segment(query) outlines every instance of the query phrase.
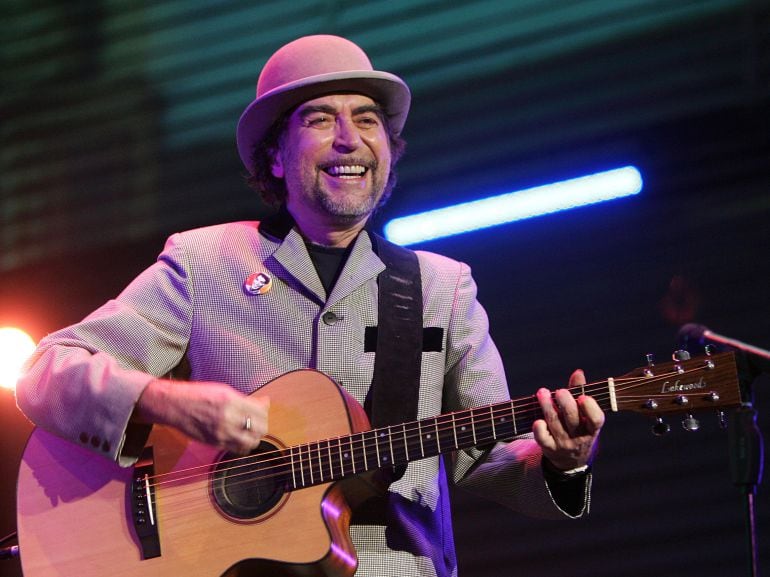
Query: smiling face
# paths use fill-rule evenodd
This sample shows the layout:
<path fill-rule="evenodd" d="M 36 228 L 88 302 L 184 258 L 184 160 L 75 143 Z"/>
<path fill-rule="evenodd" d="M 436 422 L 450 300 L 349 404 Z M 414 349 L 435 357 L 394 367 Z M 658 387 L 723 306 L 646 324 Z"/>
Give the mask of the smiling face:
<path fill-rule="evenodd" d="M 312 231 L 318 229 L 359 231 L 381 199 L 387 183 L 391 164 L 389 137 L 378 106 L 371 98 L 357 94 L 336 94 L 313 99 L 302 104 L 291 114 L 274 156 L 271 171 L 275 177 L 284 179 L 287 191 L 287 207 L 301 229 L 315 241 Z"/>

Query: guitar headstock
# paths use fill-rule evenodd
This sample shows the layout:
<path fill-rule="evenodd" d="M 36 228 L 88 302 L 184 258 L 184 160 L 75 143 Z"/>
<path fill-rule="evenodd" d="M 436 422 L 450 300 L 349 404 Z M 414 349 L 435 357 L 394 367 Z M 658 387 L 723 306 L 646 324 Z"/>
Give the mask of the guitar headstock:
<path fill-rule="evenodd" d="M 705 409 L 720 410 L 741 405 L 741 398 L 734 352 L 728 352 L 682 360 L 676 360 L 660 364 L 649 363 L 647 367 L 639 368 L 614 380 L 614 410 L 636 412 L 657 418 L 661 429 L 654 432 L 667 432 L 667 426 L 662 423 L 661 415 L 672 413 L 686 413 L 691 420 L 689 427 L 686 418 L 684 424 L 686 429 L 697 430 L 697 421 L 688 414 Z"/>

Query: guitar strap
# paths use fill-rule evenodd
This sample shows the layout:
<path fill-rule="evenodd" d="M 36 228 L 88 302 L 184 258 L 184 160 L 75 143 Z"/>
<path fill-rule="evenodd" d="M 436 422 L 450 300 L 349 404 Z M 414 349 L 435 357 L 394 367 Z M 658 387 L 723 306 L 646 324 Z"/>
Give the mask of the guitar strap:
<path fill-rule="evenodd" d="M 376 352 L 372 384 L 367 399 L 366 408 L 374 428 L 416 420 L 417 416 L 421 365 L 423 350 L 423 307 L 421 277 L 418 260 L 415 252 L 396 245 L 369 231 L 374 251 L 387 267 L 378 277 L 378 325 L 376 329 Z"/>

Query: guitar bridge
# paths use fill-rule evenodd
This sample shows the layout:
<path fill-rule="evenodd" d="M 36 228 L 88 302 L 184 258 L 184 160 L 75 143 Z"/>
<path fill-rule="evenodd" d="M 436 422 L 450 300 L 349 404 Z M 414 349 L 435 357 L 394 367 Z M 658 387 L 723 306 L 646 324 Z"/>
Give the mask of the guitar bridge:
<path fill-rule="evenodd" d="M 129 485 L 127 498 L 129 499 L 134 529 L 140 543 L 143 560 L 159 557 L 161 553 L 155 497 L 155 489 L 153 480 L 154 472 L 154 459 L 152 447 L 145 447 L 141 457 L 134 467 L 133 481 Z"/>

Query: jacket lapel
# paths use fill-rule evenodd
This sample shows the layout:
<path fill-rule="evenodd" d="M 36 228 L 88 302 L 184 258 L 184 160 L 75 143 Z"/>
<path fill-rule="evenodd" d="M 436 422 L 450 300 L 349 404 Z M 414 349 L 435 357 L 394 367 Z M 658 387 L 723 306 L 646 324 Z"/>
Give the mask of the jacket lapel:
<path fill-rule="evenodd" d="M 378 276 L 385 268 L 384 264 L 372 249 L 371 241 L 366 231 L 362 231 L 358 236 L 351 252 L 326 303 L 328 308 L 348 296 L 365 283 Z"/>
<path fill-rule="evenodd" d="M 365 231 L 358 235 L 352 250 L 328 299 L 322 284 L 306 248 L 305 242 L 288 213 L 285 209 L 276 216 L 260 224 L 260 231 L 274 237 L 279 243 L 277 249 L 265 263 L 275 275 L 289 282 L 296 281 L 301 289 L 312 298 L 329 307 L 350 294 L 384 270 L 385 266 L 373 250 L 369 234 Z M 286 272 L 292 279 L 286 278 Z"/>
<path fill-rule="evenodd" d="M 325 292 L 319 277 L 307 251 L 304 240 L 295 227 L 291 229 L 267 262 L 268 266 L 273 259 L 285 271 L 299 283 L 304 291 L 320 303 L 326 301 Z M 272 270 L 277 276 L 284 277 L 281 270 Z M 292 284 L 290 279 L 283 279 Z"/>

